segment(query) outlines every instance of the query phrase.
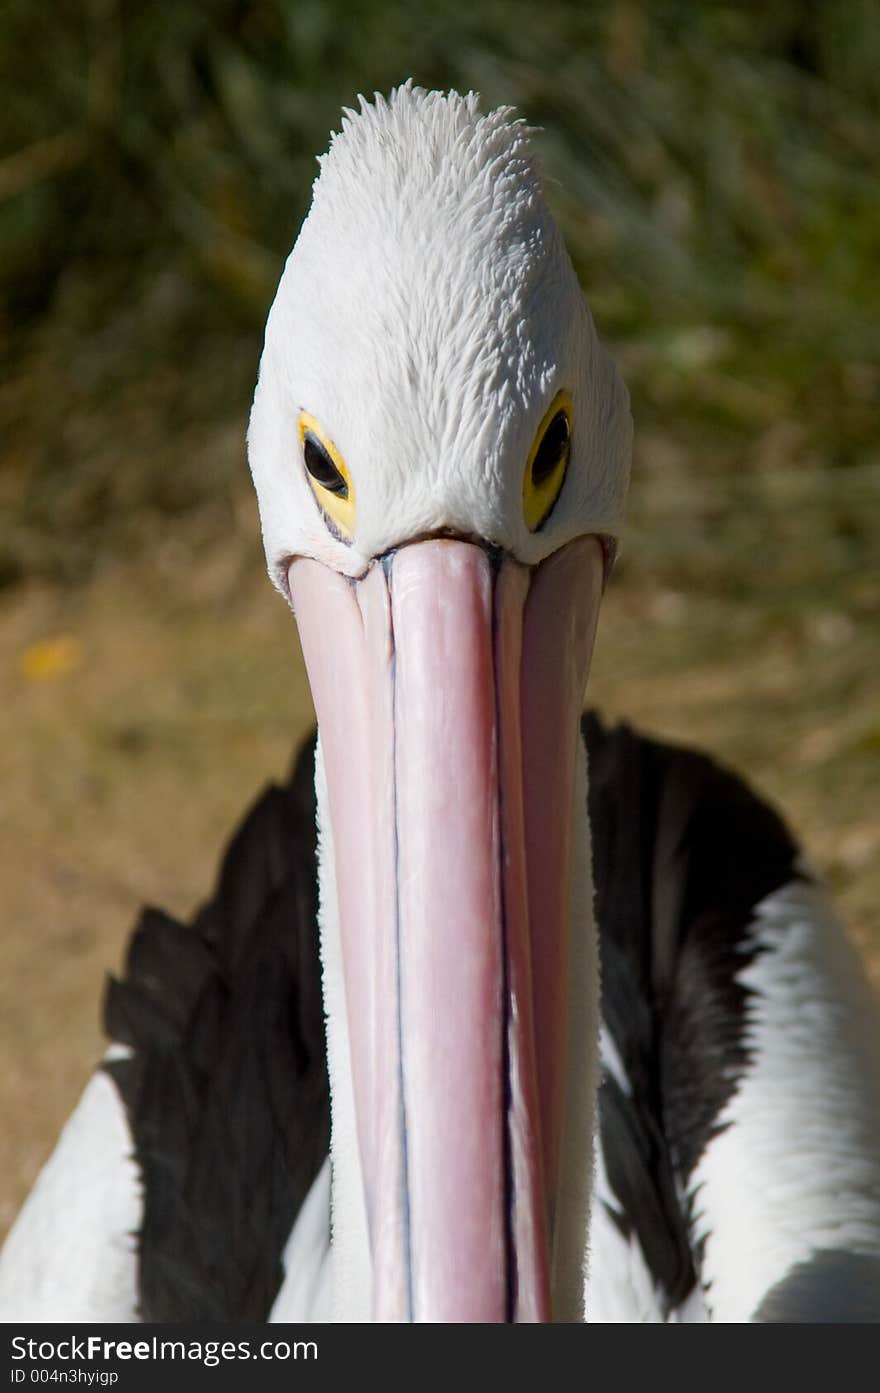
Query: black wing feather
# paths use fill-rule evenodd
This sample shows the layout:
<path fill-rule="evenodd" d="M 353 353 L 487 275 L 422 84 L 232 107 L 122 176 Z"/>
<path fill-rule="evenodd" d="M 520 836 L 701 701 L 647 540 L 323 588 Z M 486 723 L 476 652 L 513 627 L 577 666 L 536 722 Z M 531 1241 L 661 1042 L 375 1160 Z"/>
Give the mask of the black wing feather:
<path fill-rule="evenodd" d="M 626 1092 L 610 1076 L 603 1079 L 599 1097 L 601 1145 L 616 1204 L 611 1216 L 625 1233 L 636 1235 L 668 1312 L 681 1305 L 697 1283 L 700 1254 L 692 1232 L 689 1181 L 704 1151 L 721 1126 L 720 1118 L 749 1063 L 748 1028 L 751 995 L 738 976 L 760 949 L 751 932 L 757 903 L 798 876 L 796 844 L 779 816 L 755 796 L 739 778 L 700 753 L 641 737 L 625 725 L 606 730 L 594 713 L 582 719 L 589 764 L 589 798 L 597 920 L 601 946 L 603 1019 L 621 1058 L 630 1088 Z"/>
<path fill-rule="evenodd" d="M 292 1224 L 329 1149 L 329 1100 L 318 950 L 313 766 L 314 739 L 301 750 L 288 787 L 270 787 L 246 815 L 224 858 L 215 895 L 188 926 L 152 909 L 144 911 L 131 942 L 123 980 L 108 983 L 104 1025 L 110 1038 L 132 1047 L 132 1056 L 105 1065 L 116 1081 L 127 1110 L 143 1181 L 144 1207 L 139 1241 L 140 1315 L 145 1321 L 265 1320 L 282 1281 L 281 1255 Z"/>

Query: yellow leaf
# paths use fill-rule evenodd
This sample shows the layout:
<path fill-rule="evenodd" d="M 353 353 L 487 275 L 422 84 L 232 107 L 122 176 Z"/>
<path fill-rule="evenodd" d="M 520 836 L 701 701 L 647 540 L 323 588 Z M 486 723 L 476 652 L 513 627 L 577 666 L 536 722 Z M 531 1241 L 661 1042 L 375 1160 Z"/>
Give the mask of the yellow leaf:
<path fill-rule="evenodd" d="M 81 643 L 71 635 L 59 635 L 29 646 L 21 653 L 19 659 L 19 667 L 22 675 L 28 682 L 44 682 L 54 680 L 69 673 L 79 667 L 83 657 Z"/>

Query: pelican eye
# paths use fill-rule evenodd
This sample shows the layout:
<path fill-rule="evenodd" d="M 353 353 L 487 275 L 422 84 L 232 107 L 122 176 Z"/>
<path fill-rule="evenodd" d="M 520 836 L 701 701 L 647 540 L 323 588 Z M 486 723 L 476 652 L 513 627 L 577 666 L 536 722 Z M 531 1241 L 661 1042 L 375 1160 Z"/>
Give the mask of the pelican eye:
<path fill-rule="evenodd" d="M 525 520 L 530 531 L 538 531 L 547 520 L 560 495 L 567 471 L 571 450 L 572 406 L 568 393 L 560 392 L 554 399 L 542 420 L 529 456 L 523 483 L 523 507 Z"/>
<path fill-rule="evenodd" d="M 303 441 L 303 450 L 305 466 L 312 479 L 326 490 L 343 498 L 348 497 L 348 485 L 342 473 L 333 462 L 327 450 L 311 432 L 306 432 Z"/>
<path fill-rule="evenodd" d="M 310 486 L 328 527 L 341 541 L 349 542 L 353 538 L 355 515 L 355 500 L 353 483 L 342 456 L 332 441 L 322 429 L 314 417 L 304 412 L 300 415 L 298 427 L 304 465 Z"/>

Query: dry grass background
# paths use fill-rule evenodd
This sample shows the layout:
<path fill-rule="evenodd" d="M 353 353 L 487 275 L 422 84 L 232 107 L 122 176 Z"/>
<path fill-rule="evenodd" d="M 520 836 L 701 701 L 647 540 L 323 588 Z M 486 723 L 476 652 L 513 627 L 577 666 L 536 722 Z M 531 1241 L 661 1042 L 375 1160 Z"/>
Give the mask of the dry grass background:
<path fill-rule="evenodd" d="M 118 965 L 137 908 L 145 901 L 187 914 L 210 889 L 217 856 L 235 821 L 265 781 L 286 771 L 296 739 L 312 718 L 292 619 L 264 576 L 242 436 L 263 315 L 312 178 L 311 157 L 358 88 L 385 87 L 411 70 L 428 84 L 481 87 L 488 105 L 511 99 L 546 128 L 538 140 L 558 211 L 603 332 L 632 386 L 638 435 L 630 526 L 604 608 L 590 696 L 608 714 L 708 748 L 782 807 L 831 886 L 848 929 L 880 984 L 880 39 L 868 5 L 837 8 L 782 1 L 759 20 L 749 5 L 647 7 L 631 1 L 375 6 L 212 0 L 196 8 L 161 2 L 135 10 L 109 0 L 10 5 L 0 41 L 4 88 L 13 92 L 0 160 L 0 1230 L 11 1220 L 102 1049 L 98 1018 L 103 976 Z M 25 53 L 43 55 L 43 76 L 7 88 Z"/>

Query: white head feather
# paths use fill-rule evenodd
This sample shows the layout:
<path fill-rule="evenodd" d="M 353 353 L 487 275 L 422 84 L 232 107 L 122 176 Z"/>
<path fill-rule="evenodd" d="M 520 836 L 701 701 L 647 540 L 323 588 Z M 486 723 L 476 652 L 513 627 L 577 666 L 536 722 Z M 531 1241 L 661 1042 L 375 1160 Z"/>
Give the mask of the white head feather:
<path fill-rule="evenodd" d="M 627 391 L 597 336 L 567 252 L 546 204 L 524 124 L 507 107 L 480 116 L 476 94 L 428 92 L 408 84 L 345 116 L 315 181 L 313 203 L 286 265 L 270 315 L 249 431 L 249 456 L 258 496 L 270 574 L 283 591 L 290 557 L 310 555 L 351 576 L 362 574 L 375 556 L 412 537 L 444 528 L 482 537 L 532 564 L 584 532 L 619 533 L 628 478 L 631 430 Z M 573 399 L 572 455 L 563 491 L 545 527 L 532 534 L 523 518 L 522 481 L 531 445 L 548 405 L 561 388 Z M 315 417 L 343 455 L 357 494 L 354 540 L 348 546 L 329 532 L 305 475 L 297 423 L 302 410 Z"/>

